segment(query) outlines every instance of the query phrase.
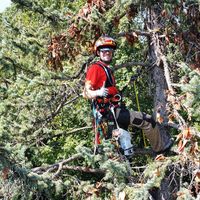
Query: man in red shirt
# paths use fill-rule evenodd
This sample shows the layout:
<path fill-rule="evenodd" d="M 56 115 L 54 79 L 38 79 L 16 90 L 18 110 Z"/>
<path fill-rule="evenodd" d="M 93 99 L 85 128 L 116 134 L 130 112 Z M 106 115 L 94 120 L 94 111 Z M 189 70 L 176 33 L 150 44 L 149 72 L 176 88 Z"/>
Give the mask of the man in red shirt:
<path fill-rule="evenodd" d="M 172 143 L 170 136 L 163 135 L 158 131 L 157 125 L 155 121 L 151 116 L 146 113 L 128 110 L 127 108 L 120 106 L 119 102 L 121 98 L 118 91 L 116 87 L 115 80 L 109 65 L 112 61 L 113 55 L 116 48 L 116 43 L 114 39 L 106 36 L 101 36 L 96 42 L 94 47 L 96 55 L 100 57 L 100 60 L 90 65 L 87 71 L 86 75 L 86 79 L 84 91 L 84 95 L 85 97 L 93 100 L 93 103 L 96 109 L 97 108 L 101 115 L 101 117 L 109 118 L 108 112 L 109 114 L 110 105 L 114 105 L 115 109 L 115 115 L 120 128 L 127 130 L 129 125 L 135 126 L 143 130 L 154 152 L 158 153 L 167 151 L 171 147 Z"/>

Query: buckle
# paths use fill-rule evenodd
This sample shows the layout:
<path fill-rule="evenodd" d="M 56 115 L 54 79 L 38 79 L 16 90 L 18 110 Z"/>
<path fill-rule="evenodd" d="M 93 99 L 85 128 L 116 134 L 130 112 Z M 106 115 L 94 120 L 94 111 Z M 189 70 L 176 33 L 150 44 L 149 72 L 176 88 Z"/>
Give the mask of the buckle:
<path fill-rule="evenodd" d="M 117 94 L 113 96 L 111 100 L 113 102 L 120 102 L 121 100 L 121 95 Z"/>

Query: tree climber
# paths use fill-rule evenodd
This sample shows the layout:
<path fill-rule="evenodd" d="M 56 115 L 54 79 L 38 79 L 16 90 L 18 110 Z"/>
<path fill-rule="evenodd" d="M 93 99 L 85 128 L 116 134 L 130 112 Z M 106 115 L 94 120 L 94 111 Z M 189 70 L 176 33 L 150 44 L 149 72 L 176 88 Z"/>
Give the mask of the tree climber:
<path fill-rule="evenodd" d="M 101 121 L 106 120 L 111 122 L 114 121 L 112 113 L 110 110 L 111 106 L 114 107 L 114 117 L 116 117 L 117 124 L 121 129 L 127 130 L 129 125 L 131 125 L 142 129 L 152 148 L 155 153 L 162 153 L 166 151 L 171 147 L 172 143 L 170 136 L 163 136 L 159 131 L 156 123 L 154 119 L 148 114 L 127 109 L 124 105 L 120 104 L 121 95 L 120 97 L 117 87 L 116 89 L 115 79 L 109 65 L 112 61 L 116 47 L 116 42 L 113 38 L 106 36 L 102 36 L 95 42 L 94 49 L 96 56 L 100 57 L 99 61 L 91 64 L 88 68 L 86 74 L 86 78 L 83 96 L 89 99 L 92 99 L 93 103 L 93 107 L 98 113 L 100 119 L 101 117 Z M 105 138 L 111 138 L 112 134 L 109 130 Z M 113 129 L 113 127 L 108 125 L 108 129 Z M 100 143 L 99 139 L 97 143 Z"/>

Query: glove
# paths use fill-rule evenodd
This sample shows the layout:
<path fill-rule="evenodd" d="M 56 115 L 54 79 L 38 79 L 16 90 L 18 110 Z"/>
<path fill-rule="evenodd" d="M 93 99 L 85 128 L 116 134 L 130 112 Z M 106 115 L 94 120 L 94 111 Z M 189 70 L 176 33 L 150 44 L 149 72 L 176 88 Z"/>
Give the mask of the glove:
<path fill-rule="evenodd" d="M 97 96 L 102 97 L 106 97 L 108 94 L 108 90 L 109 89 L 105 88 L 105 82 L 104 82 L 102 87 L 100 89 L 96 90 L 92 90 L 90 89 L 91 87 L 90 85 L 86 85 L 83 92 L 83 96 L 87 98 L 96 98 Z"/>
<path fill-rule="evenodd" d="M 102 97 L 106 97 L 107 96 L 109 91 L 108 92 L 108 88 L 105 88 L 105 82 L 104 82 L 103 86 L 99 89 L 95 91 L 96 95 L 97 96 Z"/>

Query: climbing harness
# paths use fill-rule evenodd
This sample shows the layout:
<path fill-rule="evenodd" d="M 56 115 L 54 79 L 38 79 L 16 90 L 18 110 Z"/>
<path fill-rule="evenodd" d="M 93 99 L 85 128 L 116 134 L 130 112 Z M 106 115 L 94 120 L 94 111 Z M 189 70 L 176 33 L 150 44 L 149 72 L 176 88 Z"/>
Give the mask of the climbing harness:
<path fill-rule="evenodd" d="M 102 69 L 103 67 L 104 72 L 105 71 L 107 78 L 105 85 L 105 87 L 113 86 L 114 84 L 114 82 L 112 77 L 112 73 L 111 69 L 107 66 L 104 66 L 100 61 L 95 63 L 100 66 Z"/>
<path fill-rule="evenodd" d="M 118 94 L 111 98 L 106 97 L 99 97 L 95 100 L 93 100 L 93 112 L 94 120 L 95 140 L 95 144 L 94 153 L 96 153 L 97 147 L 99 143 L 100 145 L 100 138 L 102 138 L 106 134 L 102 127 L 102 114 L 100 114 L 104 112 L 105 107 L 109 105 L 109 107 L 108 107 L 112 113 L 115 123 L 117 127 L 113 132 L 115 135 L 118 135 L 118 137 L 120 145 L 124 152 L 124 155 L 129 156 L 130 156 L 134 153 L 133 150 L 133 146 L 131 143 L 131 138 L 129 132 L 119 127 L 118 123 L 116 119 L 113 103 L 116 101 L 117 104 L 122 101 L 121 95 Z M 133 82 L 136 99 L 136 101 L 137 107 L 139 112 L 140 110 L 140 106 L 138 97 L 138 93 L 136 85 L 136 79 L 141 75 L 142 71 L 142 69 L 137 69 L 137 74 L 133 75 L 130 80 L 128 84 L 122 89 L 120 93 L 122 94 L 122 93 L 127 87 L 130 82 Z M 97 62 L 98 65 L 103 68 L 106 74 L 107 79 L 106 83 L 107 87 L 110 86 L 114 84 L 111 73 L 110 69 L 105 66 L 104 66 L 99 62 Z M 143 131 L 142 129 L 143 140 L 145 148 L 147 146 L 146 141 L 146 139 Z M 100 107 L 97 108 L 97 105 L 95 105 L 95 101 Z"/>

